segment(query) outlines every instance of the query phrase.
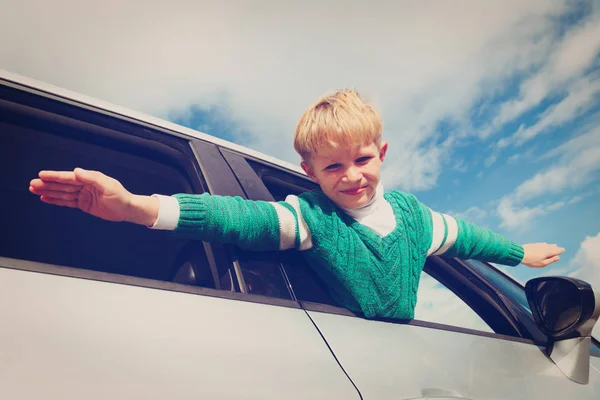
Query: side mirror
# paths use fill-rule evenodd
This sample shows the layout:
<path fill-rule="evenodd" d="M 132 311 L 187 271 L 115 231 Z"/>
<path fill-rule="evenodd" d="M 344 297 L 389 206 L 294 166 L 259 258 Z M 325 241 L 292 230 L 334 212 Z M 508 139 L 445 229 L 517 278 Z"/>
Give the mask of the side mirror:
<path fill-rule="evenodd" d="M 591 332 L 600 314 L 600 294 L 595 294 L 591 286 L 587 283 L 577 279 L 565 277 L 544 277 L 533 279 L 527 282 L 525 289 L 528 301 L 537 325 L 548 337 L 549 341 L 547 354 L 563 373 L 572 380 L 579 383 L 587 384 L 589 380 L 589 373 L 591 338 Z"/>

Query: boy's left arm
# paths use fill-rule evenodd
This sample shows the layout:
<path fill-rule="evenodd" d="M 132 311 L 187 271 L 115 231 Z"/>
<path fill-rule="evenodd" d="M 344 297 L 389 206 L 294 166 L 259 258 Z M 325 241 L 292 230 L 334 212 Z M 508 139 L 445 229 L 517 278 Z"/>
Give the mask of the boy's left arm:
<path fill-rule="evenodd" d="M 539 243 L 520 245 L 503 236 L 469 222 L 433 211 L 428 209 L 430 217 L 429 221 L 432 234 L 432 242 L 427 255 L 444 255 L 466 259 L 473 259 L 513 266 L 521 263 L 533 268 L 543 268 L 559 260 L 561 255 L 565 250 L 555 244 Z"/>

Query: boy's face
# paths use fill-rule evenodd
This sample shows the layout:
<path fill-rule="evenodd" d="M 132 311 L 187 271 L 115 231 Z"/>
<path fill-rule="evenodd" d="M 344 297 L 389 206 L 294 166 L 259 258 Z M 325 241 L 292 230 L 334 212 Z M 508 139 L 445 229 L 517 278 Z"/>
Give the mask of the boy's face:
<path fill-rule="evenodd" d="M 339 206 L 348 209 L 355 209 L 366 205 L 375 193 L 380 177 L 380 171 L 387 149 L 387 143 L 382 142 L 379 148 L 374 144 L 363 146 L 356 146 L 349 148 L 328 148 L 320 150 L 317 154 L 313 154 L 310 161 L 301 163 L 302 168 L 312 180 L 320 185 L 322 191 Z"/>

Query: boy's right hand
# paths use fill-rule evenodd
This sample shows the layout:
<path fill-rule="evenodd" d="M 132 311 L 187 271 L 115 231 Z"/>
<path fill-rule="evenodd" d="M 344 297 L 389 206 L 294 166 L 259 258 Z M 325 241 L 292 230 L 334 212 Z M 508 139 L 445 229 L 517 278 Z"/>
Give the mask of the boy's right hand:
<path fill-rule="evenodd" d="M 126 190 L 120 182 L 97 171 L 91 171 L 77 168 L 73 171 L 40 171 L 38 179 L 31 180 L 29 189 L 33 194 L 40 195 L 40 199 L 47 203 L 79 209 L 94 216 L 111 221 L 125 221 L 148 225 L 152 225 L 156 219 L 158 212 L 158 199 L 146 196 L 136 196 Z"/>

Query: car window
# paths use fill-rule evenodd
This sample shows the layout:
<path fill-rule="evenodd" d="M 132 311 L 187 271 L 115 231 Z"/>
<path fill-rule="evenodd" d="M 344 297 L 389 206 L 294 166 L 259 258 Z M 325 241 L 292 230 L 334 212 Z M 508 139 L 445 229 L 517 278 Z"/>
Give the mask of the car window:
<path fill-rule="evenodd" d="M 319 189 L 319 186 L 306 177 L 302 177 L 297 175 L 250 160 L 247 160 L 248 163 L 260 178 L 270 193 L 276 201 L 283 201 L 289 195 L 299 195 L 304 192 Z"/>
<path fill-rule="evenodd" d="M 83 128 L 57 124 L 0 112 L 0 168 L 3 172 L 0 176 L 0 196 L 2 200 L 0 215 L 5 234 L 0 242 L 0 256 L 165 281 L 171 281 L 215 288 L 215 281 L 207 261 L 203 243 L 175 237 L 170 232 L 153 230 L 135 224 L 107 222 L 73 209 L 45 204 L 28 192 L 28 184 L 41 169 L 68 170 L 79 167 L 100 171 L 119 180 L 133 193 L 150 195 L 154 193 L 167 194 L 192 192 L 191 179 L 159 149 L 168 146 L 151 142 L 152 153 L 137 147 L 127 134 L 121 142 L 117 131 L 114 137 L 100 136 Z M 165 137 L 165 143 L 172 139 Z"/>
<path fill-rule="evenodd" d="M 522 285 L 506 275 L 491 267 L 489 265 L 477 260 L 466 260 L 465 262 L 471 266 L 476 272 L 482 275 L 504 294 L 516 303 L 525 311 L 530 315 L 531 315 L 530 307 Z"/>
<path fill-rule="evenodd" d="M 284 299 L 293 299 L 291 289 L 286 281 L 279 258 L 278 252 L 256 251 L 252 251 L 241 249 L 236 247 L 234 256 L 240 267 L 247 293 L 279 298 Z"/>
<path fill-rule="evenodd" d="M 426 273 L 422 271 L 419 287 L 417 294 L 417 304 L 415 310 L 415 319 L 424 321 L 437 323 L 488 332 L 493 332 L 489 325 L 459 297 L 441 283 Z"/>
<path fill-rule="evenodd" d="M 266 252 L 258 252 L 248 251 L 236 248 L 234 256 L 239 263 L 248 293 L 260 294 L 268 296 L 329 304 L 334 304 L 333 300 L 329 297 L 321 281 L 306 263 L 300 252 L 294 250 Z M 247 158 L 238 154 L 226 150 L 222 150 L 229 164 L 237 174 L 241 184 L 249 198 L 257 200 L 269 200 L 283 201 L 289 194 L 298 195 L 306 191 L 318 188 L 313 182 L 298 175 Z M 258 176 L 265 186 L 260 187 L 255 183 Z"/>

